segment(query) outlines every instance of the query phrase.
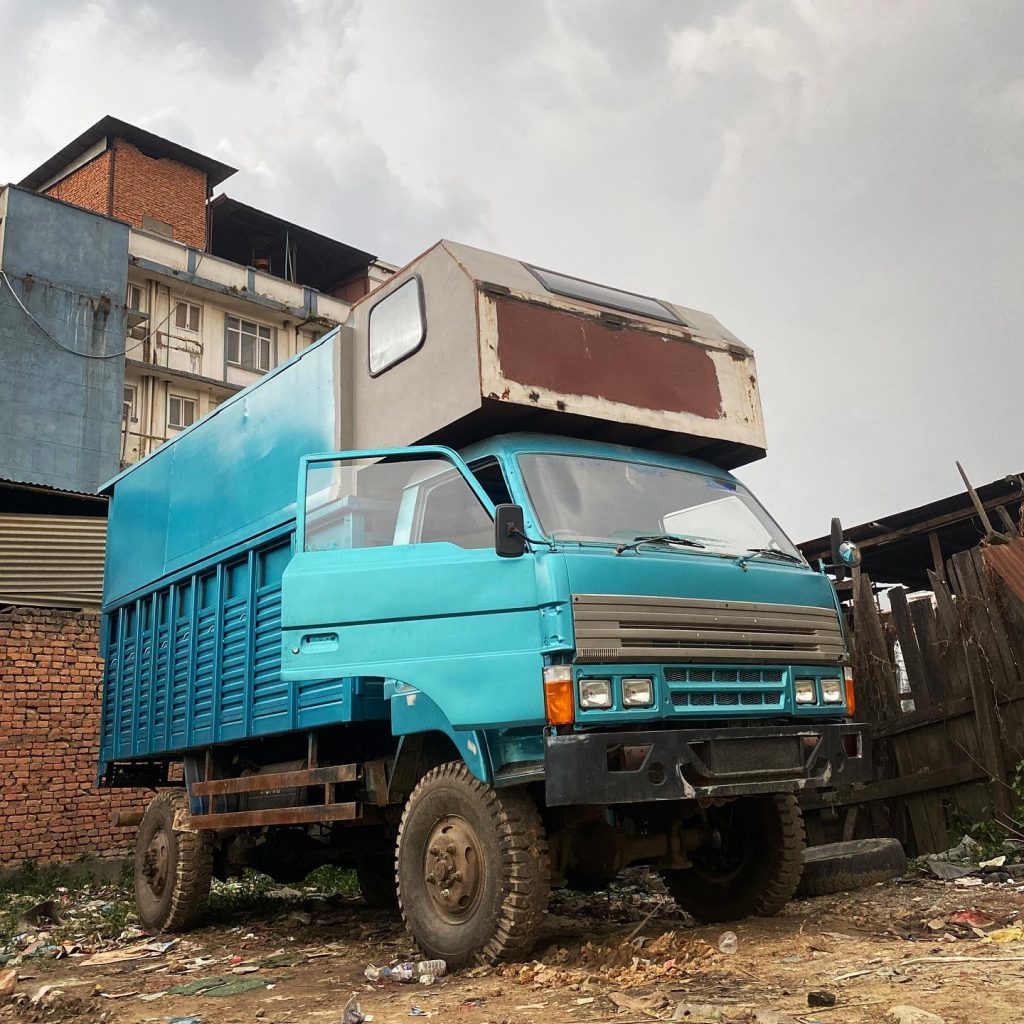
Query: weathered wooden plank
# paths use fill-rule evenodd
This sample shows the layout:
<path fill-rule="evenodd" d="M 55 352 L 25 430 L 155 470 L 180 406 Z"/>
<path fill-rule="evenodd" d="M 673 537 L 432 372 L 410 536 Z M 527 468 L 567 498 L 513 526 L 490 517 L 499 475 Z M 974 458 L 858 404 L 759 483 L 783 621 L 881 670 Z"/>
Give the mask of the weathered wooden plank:
<path fill-rule="evenodd" d="M 935 613 L 930 600 L 917 600 L 909 603 L 909 610 L 923 663 L 925 678 L 931 706 L 943 703 L 947 696 L 948 682 L 947 678 L 948 666 L 943 662 L 936 629 Z"/>
<path fill-rule="evenodd" d="M 906 595 L 907 591 L 900 586 L 889 591 L 889 597 L 893 624 L 895 628 L 915 707 L 915 709 L 929 708 L 933 703 L 923 657 L 911 617 Z"/>
<path fill-rule="evenodd" d="M 273 791 L 355 781 L 359 777 L 358 764 L 349 764 L 276 773 L 260 774 L 199 782 L 191 785 L 191 792 L 197 796 L 208 796 Z"/>
<path fill-rule="evenodd" d="M 979 747 L 979 759 L 984 768 L 995 781 L 992 787 L 992 798 L 997 814 L 1006 816 L 1010 810 L 1009 794 L 1005 784 L 1007 779 L 1003 742 L 996 712 L 996 699 L 991 678 L 982 663 L 983 647 L 978 639 L 977 631 L 986 629 L 979 606 L 984 600 L 971 552 L 962 552 L 952 558 L 950 563 L 955 568 L 973 635 L 964 635 L 964 643 L 969 681 L 974 699 L 975 717 Z"/>
<path fill-rule="evenodd" d="M 954 603 L 950 584 L 942 582 L 933 572 L 929 571 L 929 577 L 936 600 L 936 618 L 942 659 L 948 667 L 947 676 L 947 698 L 964 697 L 970 694 L 970 688 L 962 642 L 958 608 Z M 949 579 L 950 568 L 947 568 L 947 579 Z"/>
<path fill-rule="evenodd" d="M 855 679 L 858 689 L 858 710 L 870 723 L 881 723 L 901 713 L 894 669 L 889 657 L 887 644 L 868 575 L 862 572 L 857 579 L 854 594 L 854 610 L 855 632 L 854 661 Z"/>
<path fill-rule="evenodd" d="M 286 825 L 354 820 L 358 815 L 358 804 L 344 803 L 221 813 L 192 816 L 191 825 L 197 829 L 218 829 L 241 828 L 274 825 Z"/>
<path fill-rule="evenodd" d="M 800 798 L 801 805 L 805 810 L 862 804 L 905 796 L 930 790 L 941 790 L 987 777 L 984 769 L 971 761 L 938 769 L 925 769 L 906 776 L 837 789 L 830 794 L 808 793 Z"/>
<path fill-rule="evenodd" d="M 1006 635 L 1006 627 L 996 597 L 991 573 L 985 567 L 981 549 L 974 549 L 971 553 L 971 561 L 978 583 L 980 596 L 979 613 L 982 624 L 988 627 L 985 646 L 992 663 L 991 676 L 996 689 L 1005 692 L 1018 676 L 1016 665 Z"/>

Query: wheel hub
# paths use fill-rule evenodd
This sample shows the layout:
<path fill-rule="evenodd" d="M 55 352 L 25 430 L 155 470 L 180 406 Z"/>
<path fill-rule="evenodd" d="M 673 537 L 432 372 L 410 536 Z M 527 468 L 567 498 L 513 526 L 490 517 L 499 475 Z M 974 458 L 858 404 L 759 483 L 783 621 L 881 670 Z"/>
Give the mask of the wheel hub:
<path fill-rule="evenodd" d="M 428 839 L 424 863 L 424 875 L 427 893 L 436 912 L 445 919 L 454 922 L 465 919 L 477 906 L 483 887 L 483 873 L 478 840 L 471 826 L 463 819 L 456 816 L 445 816 L 436 823 Z"/>
<path fill-rule="evenodd" d="M 143 874 L 147 885 L 154 897 L 158 899 L 163 895 L 168 882 L 170 855 L 168 838 L 163 831 L 158 831 L 154 835 L 144 855 Z"/>

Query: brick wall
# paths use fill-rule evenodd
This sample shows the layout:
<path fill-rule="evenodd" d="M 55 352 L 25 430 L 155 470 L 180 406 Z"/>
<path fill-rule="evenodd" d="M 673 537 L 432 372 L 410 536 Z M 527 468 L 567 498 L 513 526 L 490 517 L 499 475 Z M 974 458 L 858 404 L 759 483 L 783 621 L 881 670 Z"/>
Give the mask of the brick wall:
<path fill-rule="evenodd" d="M 29 857 L 42 863 L 74 860 L 82 855 L 120 855 L 129 852 L 135 830 L 111 827 L 110 811 L 143 809 L 148 799 L 144 791 L 95 789 L 102 668 L 98 650 L 98 613 L 17 607 L 0 611 L 0 868 L 14 866 Z"/>
<path fill-rule="evenodd" d="M 109 175 L 112 154 L 109 149 L 62 179 L 45 191 L 46 195 L 101 214 L 107 214 L 108 204 Z"/>
<path fill-rule="evenodd" d="M 114 201 L 113 216 L 142 228 L 144 214 L 171 225 L 175 240 L 203 250 L 206 244 L 206 217 L 207 179 L 204 172 L 169 159 L 152 159 L 124 140 L 118 139 L 115 143 Z"/>
<path fill-rule="evenodd" d="M 207 178 L 204 172 L 173 160 L 151 158 L 123 139 L 112 139 L 113 150 L 109 149 L 93 160 L 74 171 L 46 191 L 47 195 L 127 222 L 142 229 L 144 215 L 169 224 L 175 240 L 202 250 L 206 247 L 206 220 Z M 113 210 L 108 210 L 110 160 L 114 162 Z"/>

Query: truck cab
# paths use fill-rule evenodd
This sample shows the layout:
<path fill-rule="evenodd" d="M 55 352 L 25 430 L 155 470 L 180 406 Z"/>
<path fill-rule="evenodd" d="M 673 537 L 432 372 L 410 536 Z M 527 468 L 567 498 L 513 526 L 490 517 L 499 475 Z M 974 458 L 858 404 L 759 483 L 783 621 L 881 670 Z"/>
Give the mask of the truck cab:
<path fill-rule="evenodd" d="M 290 881 L 323 862 L 353 865 L 368 899 L 398 903 L 419 948 L 454 965 L 523 955 L 537 934 L 551 886 L 601 887 L 630 863 L 655 867 L 680 905 L 704 921 L 774 913 L 794 894 L 801 873 L 804 837 L 798 793 L 863 780 L 869 775 L 867 734 L 853 719 L 855 699 L 839 605 L 824 568 L 809 566 L 773 518 L 727 467 L 749 458 L 763 442 L 750 351 L 704 315 L 666 304 L 644 305 L 613 289 L 585 293 L 619 305 L 587 311 L 565 301 L 571 280 L 446 243 L 355 309 L 350 334 L 326 339 L 114 482 L 104 650 L 107 663 L 100 781 L 165 786 L 140 826 L 136 862 L 140 915 L 150 928 L 184 927 L 197 919 L 209 876 L 255 866 Z M 584 368 L 573 393 L 567 373 L 509 354 L 548 332 L 548 344 L 585 335 L 581 359 L 607 352 L 602 373 Z M 441 336 L 435 359 L 444 365 L 468 343 L 473 385 L 452 369 L 453 393 L 423 396 L 413 382 L 430 382 L 428 321 Z M 677 411 L 635 405 L 651 366 L 700 373 L 717 398 L 660 383 L 647 393 Z M 226 482 L 215 516 L 189 499 L 188 476 L 213 463 Z M 386 405 L 397 424 L 385 429 L 380 402 L 392 394 L 399 369 L 411 411 Z M 636 342 L 652 362 L 638 374 L 619 351 Z M 521 292 L 529 278 L 563 290 L 544 296 Z M 184 774 L 176 788 L 167 769 L 177 762 Z M 557 425 L 563 431 L 487 428 Z M 438 307 L 465 286 L 465 302 Z M 140 514 L 163 531 L 140 532 Z M 169 863 L 207 866 L 182 874 Z"/>

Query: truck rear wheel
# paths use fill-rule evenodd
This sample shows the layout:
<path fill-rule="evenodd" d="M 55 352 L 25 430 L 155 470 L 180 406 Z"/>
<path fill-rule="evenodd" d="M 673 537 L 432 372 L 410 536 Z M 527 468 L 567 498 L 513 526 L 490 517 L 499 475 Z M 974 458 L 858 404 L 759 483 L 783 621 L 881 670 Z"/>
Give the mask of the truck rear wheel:
<path fill-rule="evenodd" d="M 523 955 L 531 948 L 548 905 L 550 870 L 547 841 L 536 806 L 525 792 L 511 789 L 497 791 L 477 780 L 460 761 L 438 766 L 423 777 L 407 800 L 398 835 L 397 886 L 400 907 L 407 927 L 420 949 L 429 957 L 445 959 L 452 968 L 476 961 L 490 963 Z"/>
<path fill-rule="evenodd" d="M 780 911 L 796 892 L 802 872 L 805 834 L 801 812 L 795 797 L 790 795 L 739 798 L 721 807 L 709 808 L 706 817 L 713 841 L 690 854 L 692 868 L 662 872 L 666 887 L 682 909 L 705 922 L 731 921 L 750 916 L 770 916 Z"/>
<path fill-rule="evenodd" d="M 142 927 L 151 932 L 182 931 L 192 927 L 202 915 L 211 884 L 213 861 L 213 847 L 209 833 L 190 830 L 188 795 L 182 791 L 162 791 L 151 800 L 138 831 L 134 855 L 134 878 L 137 909 Z"/>

